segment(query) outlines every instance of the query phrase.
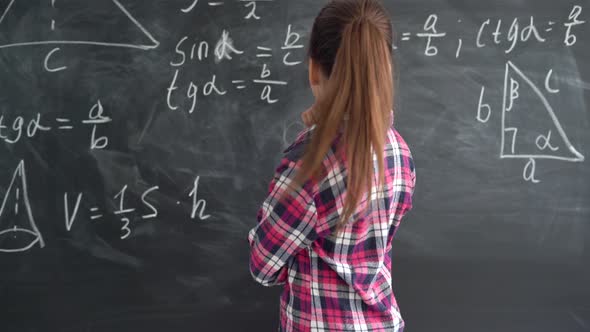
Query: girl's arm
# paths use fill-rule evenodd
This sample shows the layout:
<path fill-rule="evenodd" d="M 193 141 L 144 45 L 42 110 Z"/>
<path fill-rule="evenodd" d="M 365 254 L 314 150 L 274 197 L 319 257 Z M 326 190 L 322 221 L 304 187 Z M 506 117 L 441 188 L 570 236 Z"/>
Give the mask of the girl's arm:
<path fill-rule="evenodd" d="M 295 175 L 295 163 L 284 156 L 269 187 L 269 193 L 258 213 L 258 224 L 248 232 L 248 239 L 251 247 L 249 268 L 252 276 L 257 282 L 265 286 L 279 285 L 286 283 L 287 273 L 286 263 L 301 250 L 309 246 L 318 236 L 315 229 L 317 218 L 316 209 L 313 197 L 304 187 L 293 191 L 289 194 L 284 195 Z"/>

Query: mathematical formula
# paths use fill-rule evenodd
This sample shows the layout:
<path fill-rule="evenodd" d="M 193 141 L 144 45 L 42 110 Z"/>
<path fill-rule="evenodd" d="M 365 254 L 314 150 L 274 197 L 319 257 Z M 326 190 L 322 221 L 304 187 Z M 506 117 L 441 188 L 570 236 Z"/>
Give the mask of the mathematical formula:
<path fill-rule="evenodd" d="M 578 5 L 574 5 L 564 23 L 559 24 L 555 21 L 538 22 L 533 15 L 525 20 L 514 18 L 509 23 L 501 19 L 487 19 L 481 22 L 474 39 L 469 41 L 479 49 L 494 46 L 503 48 L 505 53 L 509 54 L 515 50 L 519 44 L 530 42 L 545 43 L 550 38 L 561 38 L 565 46 L 572 46 L 577 43 L 578 38 L 575 32 L 575 28 L 587 22 L 581 19 L 583 8 Z M 439 18 L 437 14 L 430 14 L 426 20 L 420 32 L 402 32 L 398 45 L 394 45 L 394 49 L 400 48 L 402 44 L 416 39 L 424 42 L 424 56 L 435 56 L 439 54 L 440 44 L 451 36 L 438 28 Z M 457 37 L 454 52 L 456 58 L 460 57 L 466 42 L 463 37 Z M 456 24 L 461 24 L 462 20 L 458 19 Z"/>
<path fill-rule="evenodd" d="M 0 115 L 0 139 L 9 144 L 15 144 L 25 138 L 32 138 L 43 132 L 54 131 L 56 130 L 65 132 L 74 130 L 79 125 L 85 126 L 90 128 L 90 141 L 89 145 L 90 149 L 103 149 L 107 147 L 108 143 L 108 137 L 100 134 L 98 130 L 100 126 L 110 123 L 112 119 L 106 115 L 102 104 L 99 99 L 90 109 L 87 119 L 76 122 L 69 118 L 63 117 L 57 117 L 50 120 L 42 119 L 42 113 L 37 113 L 33 117 L 27 118 L 21 116 L 17 116 L 12 119 L 10 119 L 4 115 Z"/>
<path fill-rule="evenodd" d="M 204 82 L 196 82 L 191 79 L 186 87 L 178 87 L 178 80 L 182 67 L 188 62 L 202 62 L 210 57 L 214 57 L 214 61 L 218 63 L 225 59 L 231 60 L 236 56 L 243 55 L 245 51 L 236 46 L 228 31 L 223 30 L 220 39 L 216 42 L 214 47 L 206 40 L 190 40 L 188 36 L 184 36 L 176 43 L 174 58 L 169 62 L 174 71 L 171 82 L 167 90 L 166 100 L 169 110 L 178 110 L 177 100 L 182 99 L 188 100 L 190 105 L 185 112 L 192 113 L 196 110 L 199 96 L 204 97 L 215 95 L 222 96 L 228 94 L 228 88 L 220 86 L 229 86 L 230 82 L 219 83 L 215 74 L 211 74 L 211 78 Z M 255 57 L 261 60 L 259 76 L 248 80 L 238 77 L 231 80 L 231 87 L 236 90 L 242 90 L 252 86 L 260 91 L 260 99 L 270 104 L 278 103 L 279 99 L 272 96 L 273 87 L 288 85 L 288 82 L 274 77 L 269 64 L 269 59 L 273 57 L 273 48 L 266 46 L 257 46 Z M 280 46 L 280 55 L 285 66 L 295 66 L 302 63 L 302 59 L 295 59 L 293 52 L 304 47 L 301 43 L 301 35 L 292 29 L 292 25 L 288 25 L 283 45 Z M 301 53 L 296 55 L 300 57 Z"/>
<path fill-rule="evenodd" d="M 22 159 L 15 169 L 2 201 L 0 209 L 0 220 L 10 220 L 10 224 L 3 224 L 0 230 L 0 252 L 23 252 L 37 245 L 42 248 L 46 245 L 42 233 L 39 229 L 35 220 L 34 208 L 30 202 L 25 163 Z M 92 201 L 86 202 L 88 195 L 82 192 L 74 193 L 63 193 L 63 214 L 64 226 L 67 231 L 71 231 L 75 224 L 85 216 L 86 221 L 96 223 L 109 216 L 117 218 L 121 221 L 120 239 L 124 240 L 133 234 L 133 228 L 136 220 L 148 221 L 158 217 L 158 204 L 151 198 L 159 191 L 159 186 L 153 186 L 143 191 L 140 197 L 140 206 L 131 206 L 128 201 L 127 196 L 128 185 L 124 185 L 119 192 L 113 195 L 112 199 L 117 207 L 111 210 L 107 208 L 93 205 Z M 200 197 L 198 189 L 201 176 L 197 176 L 194 181 L 190 193 L 184 199 L 189 199 L 192 206 L 189 216 L 190 220 L 208 220 L 212 216 L 208 213 L 206 200 Z M 179 205 L 185 201 L 179 199 L 176 203 Z M 84 212 L 82 206 L 87 206 Z"/>

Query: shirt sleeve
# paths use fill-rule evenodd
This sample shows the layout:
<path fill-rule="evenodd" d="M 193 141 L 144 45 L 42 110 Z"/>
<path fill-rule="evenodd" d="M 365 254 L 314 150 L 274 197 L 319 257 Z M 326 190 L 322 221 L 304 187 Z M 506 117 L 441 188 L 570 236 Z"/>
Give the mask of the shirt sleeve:
<path fill-rule="evenodd" d="M 268 195 L 259 210 L 257 216 L 258 224 L 248 232 L 248 239 L 250 246 L 250 259 L 249 264 L 250 272 L 255 281 L 265 286 L 270 286 L 284 284 L 287 278 L 287 262 L 299 252 L 309 246 L 318 236 L 315 229 L 317 218 L 315 203 L 313 197 L 305 188 L 300 186 L 288 193 L 289 186 L 295 175 L 296 163 L 286 158 L 283 158 L 269 186 Z"/>
<path fill-rule="evenodd" d="M 413 207 L 413 198 L 416 181 L 416 171 L 413 158 L 411 153 L 408 149 L 401 151 L 400 159 L 402 160 L 402 164 L 401 179 L 396 187 L 399 192 L 399 197 L 393 206 L 393 210 L 390 218 L 392 218 L 396 225 L 400 223 L 402 219 Z"/>
<path fill-rule="evenodd" d="M 410 154 L 411 173 L 411 186 L 412 184 L 411 192 L 413 196 L 413 194 L 415 190 L 416 182 L 416 170 L 413 158 L 412 158 Z"/>

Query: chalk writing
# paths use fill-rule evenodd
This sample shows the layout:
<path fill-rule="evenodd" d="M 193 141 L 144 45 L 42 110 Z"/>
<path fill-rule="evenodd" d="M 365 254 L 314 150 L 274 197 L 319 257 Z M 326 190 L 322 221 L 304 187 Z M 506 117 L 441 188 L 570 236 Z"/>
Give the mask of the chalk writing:
<path fill-rule="evenodd" d="M 137 29 L 148 39 L 149 43 L 143 44 L 137 44 L 133 42 L 121 41 L 106 41 L 89 39 L 85 40 L 70 39 L 56 40 L 35 40 L 31 41 L 25 40 L 15 40 L 11 42 L 0 44 L 0 49 L 5 48 L 40 45 L 76 44 L 83 45 L 91 45 L 113 47 L 136 48 L 136 49 L 147 50 L 158 47 L 159 43 L 146 28 L 136 20 L 134 16 L 117 0 L 111 0 L 113 7 L 113 11 L 118 10 L 116 11 L 122 12 L 129 21 L 131 28 Z M 11 0 L 6 7 L 0 17 L 0 24 L 10 16 L 13 5 L 16 0 Z M 55 8 L 55 2 L 51 2 L 51 6 Z M 56 23 L 52 23 L 53 29 L 54 29 Z M 21 36 L 14 36 L 15 39 Z M 91 32 L 88 36 L 92 36 Z"/>
<path fill-rule="evenodd" d="M 438 19 L 437 15 L 431 14 L 427 19 L 425 23 L 423 28 L 425 32 L 417 33 L 416 36 L 420 38 L 426 38 L 426 42 L 425 55 L 429 56 L 433 56 L 438 54 L 438 48 L 433 45 L 433 38 L 441 38 L 447 35 L 445 32 L 441 33 L 437 32 L 436 26 Z"/>
<path fill-rule="evenodd" d="M 275 54 L 274 49 L 269 46 L 257 45 L 254 57 L 262 61 L 258 77 L 251 79 L 247 79 L 236 77 L 225 83 L 218 82 L 216 74 L 212 74 L 210 80 L 198 82 L 193 80 L 187 80 L 182 77 L 182 67 L 192 62 L 198 64 L 207 60 L 213 53 L 215 65 L 224 60 L 229 61 L 233 60 L 238 56 L 246 56 L 245 51 L 230 38 L 230 31 L 222 30 L 220 39 L 216 43 L 214 48 L 207 40 L 193 40 L 188 36 L 181 37 L 175 45 L 173 58 L 169 62 L 174 71 L 166 91 L 166 103 L 169 110 L 176 110 L 194 113 L 198 108 L 198 101 L 200 97 L 207 97 L 211 95 L 220 96 L 226 95 L 229 91 L 226 87 L 232 85 L 237 90 L 243 90 L 249 87 L 249 82 L 252 86 L 259 87 L 259 99 L 269 104 L 277 103 L 279 99 L 273 95 L 273 88 L 279 86 L 287 86 L 288 82 L 273 76 L 270 65 L 270 61 Z M 301 36 L 290 23 L 286 29 L 285 39 L 280 48 L 282 59 L 282 64 L 286 66 L 295 66 L 304 63 L 301 59 L 296 57 L 296 52 L 304 47 L 301 41 Z"/>
<path fill-rule="evenodd" d="M 198 116 L 202 101 L 208 98 L 232 98 L 233 94 L 242 93 L 265 105 L 276 105 L 290 84 L 286 69 L 304 64 L 304 33 L 298 29 L 297 20 L 279 27 L 268 40 L 253 42 L 242 30 L 242 19 L 250 24 L 264 24 L 264 11 L 273 0 L 206 1 L 184 0 L 171 9 L 181 18 L 190 18 L 192 13 L 223 13 L 224 8 L 239 5 L 240 26 L 220 20 L 223 25 L 210 36 L 192 35 L 186 32 L 171 36 L 164 65 L 168 71 L 164 76 L 165 83 L 157 87 L 160 103 L 170 110 Z M 559 75 L 568 75 L 560 68 L 550 68 L 539 77 L 519 68 L 513 61 L 506 61 L 504 72 L 502 106 L 495 108 L 490 100 L 490 87 L 481 85 L 472 101 L 477 108 L 473 115 L 480 126 L 499 121 L 500 159 L 516 159 L 523 163 L 522 178 L 533 184 L 544 180 L 537 173 L 539 159 L 550 159 L 568 162 L 583 162 L 584 157 L 570 140 L 558 118 L 558 108 L 551 104 L 548 98 L 565 90 Z M 428 13 L 407 31 L 400 31 L 399 46 L 414 43 L 418 45 L 418 54 L 430 58 L 450 53 L 457 59 L 469 52 L 492 48 L 508 58 L 526 46 L 547 44 L 552 41 L 564 47 L 571 47 L 580 42 L 581 28 L 586 22 L 582 5 L 573 5 L 554 17 L 543 17 L 528 15 L 501 17 L 478 16 L 470 30 L 450 28 L 450 24 L 463 25 L 463 19 Z M 207 185 L 199 175 L 190 180 L 185 191 L 170 203 L 158 199 L 169 185 L 142 185 L 139 190 L 131 183 L 122 185 L 100 197 L 90 192 L 63 192 L 63 218 L 58 223 L 68 232 L 75 232 L 78 227 L 108 222 L 115 226 L 116 235 L 119 240 L 134 239 L 139 224 L 156 221 L 163 213 L 162 207 L 172 205 L 179 208 L 194 225 L 215 219 L 214 206 L 207 203 Z M 69 69 L 65 51 L 68 45 L 87 45 L 146 50 L 156 49 L 161 43 L 117 0 L 106 0 L 114 19 L 122 17 L 126 29 L 141 33 L 139 38 L 126 40 L 127 33 L 114 33 L 110 40 L 89 31 L 86 38 L 68 38 L 68 22 L 59 1 L 49 0 L 40 5 L 48 9 L 49 15 L 42 15 L 43 38 L 14 33 L 9 29 L 15 20 L 15 0 L 10 0 L 0 15 L 1 49 L 45 45 L 41 70 L 50 73 L 58 73 Z M 79 130 L 88 132 L 88 149 L 93 150 L 107 149 L 109 145 L 108 129 L 115 111 L 98 99 L 78 112 L 84 119 L 53 113 L 0 114 L 0 140 L 9 147 L 27 140 L 58 132 L 62 135 Z M 0 252 L 22 252 L 38 246 L 43 249 L 45 243 L 35 221 L 28 193 L 24 159 L 18 163 L 5 192 L 0 212 Z M 287 122 L 279 130 L 279 140 L 286 146 L 289 142 L 289 137 L 304 128 L 300 122 Z M 51 75 L 56 80 L 62 75 Z"/>
<path fill-rule="evenodd" d="M 5 193 L 0 210 L 0 240 L 0 252 L 5 252 L 9 253 L 22 252 L 30 249 L 37 244 L 42 248 L 45 246 L 43 238 L 36 224 L 29 199 L 24 160 L 21 160 L 13 173 L 12 178 Z"/>
<path fill-rule="evenodd" d="M 574 27 L 583 24 L 587 22 L 579 19 L 582 12 L 582 7 L 578 5 L 574 5 L 568 17 L 568 22 L 564 23 L 565 28 L 566 26 L 566 31 L 565 35 L 564 42 L 567 46 L 573 46 L 577 41 L 577 37 L 572 31 Z"/>
<path fill-rule="evenodd" d="M 134 41 L 118 41 L 104 40 L 89 38 L 84 40 L 75 38 L 68 39 L 60 35 L 60 38 L 36 39 L 19 39 L 23 36 L 20 32 L 14 36 L 8 36 L 9 38 L 0 44 L 0 49 L 19 47 L 45 45 L 91 45 L 109 47 L 113 47 L 130 48 L 144 50 L 149 50 L 158 47 L 159 43 L 145 27 L 117 0 L 111 0 L 112 4 L 112 11 L 125 14 L 123 15 L 128 21 L 131 29 L 136 29 L 147 39 L 147 43 L 137 43 Z M 56 47 L 47 53 L 44 59 L 44 69 L 49 72 L 53 73 L 62 71 L 68 68 L 66 65 L 56 65 L 52 64 L 53 59 L 58 51 L 60 51 L 61 47 Z M 6 26 L 5 20 L 11 17 L 13 6 L 16 0 L 11 0 L 4 9 L 0 17 L 0 31 L 2 26 Z M 49 28 L 52 33 L 56 30 L 56 22 L 53 17 L 49 23 Z M 49 4 L 53 10 L 54 13 L 57 8 L 56 2 L 52 0 Z M 92 36 L 91 32 L 88 36 Z"/>
<path fill-rule="evenodd" d="M 247 14 L 243 17 L 245 20 L 249 20 L 253 19 L 258 21 L 261 17 L 257 15 L 257 3 L 262 2 L 272 2 L 275 0 L 239 0 L 237 1 L 243 3 L 243 7 L 247 9 Z M 190 13 L 194 11 L 197 7 L 199 0 L 192 0 L 188 1 L 186 6 L 179 9 L 183 13 Z M 221 7 L 226 5 L 226 1 L 204 1 L 208 7 Z"/>
<path fill-rule="evenodd" d="M 300 42 L 301 35 L 291 30 L 293 25 L 289 24 L 287 30 L 286 39 L 285 37 L 284 45 L 280 48 L 283 50 L 288 50 L 283 58 L 283 63 L 287 66 L 294 66 L 303 62 L 301 61 L 291 61 L 290 58 L 291 54 L 291 50 L 299 49 L 303 48 L 303 44 L 298 44 L 299 40 Z"/>
<path fill-rule="evenodd" d="M 71 119 L 67 118 L 59 117 L 54 118 L 52 123 L 48 120 L 42 120 L 42 113 L 37 113 L 31 118 L 26 118 L 20 115 L 11 120 L 4 115 L 0 115 L 0 139 L 6 143 L 11 144 L 16 144 L 24 138 L 32 138 L 41 132 L 46 132 L 54 130 L 65 131 L 69 131 L 74 129 L 74 125 Z M 108 143 L 108 137 L 104 136 L 100 136 L 97 132 L 98 126 L 107 124 L 113 120 L 106 115 L 99 99 L 96 104 L 92 106 L 88 115 L 88 119 L 82 121 L 78 124 L 88 125 L 92 126 L 90 141 L 90 149 L 103 149 L 107 147 Z"/>
<path fill-rule="evenodd" d="M 233 40 L 229 36 L 229 31 L 223 30 L 221 39 L 217 43 L 214 50 L 215 56 L 215 62 L 218 63 L 224 59 L 232 60 L 232 53 L 238 54 L 242 54 L 245 52 L 237 49 L 234 45 Z"/>
<path fill-rule="evenodd" d="M 191 219 L 195 219 L 198 215 L 199 220 L 206 220 L 211 216 L 205 213 L 206 206 L 206 202 L 203 198 L 198 198 L 198 187 L 200 178 L 201 177 L 197 176 L 193 184 L 193 188 L 189 194 L 190 197 L 192 197 L 192 202 Z"/>
<path fill-rule="evenodd" d="M 212 75 L 211 79 L 203 84 L 201 91 L 198 85 L 191 81 L 189 83 L 183 98 L 187 98 L 191 103 L 187 113 L 192 113 L 196 110 L 197 104 L 197 99 L 200 91 L 202 96 L 205 97 L 213 94 L 220 95 L 224 95 L 228 92 L 217 85 L 216 80 L 217 80 L 216 75 Z M 176 69 L 172 80 L 167 90 L 167 105 L 170 110 L 176 110 L 180 108 L 175 102 L 176 93 L 174 93 L 178 88 L 177 82 L 179 73 L 179 69 Z"/>
<path fill-rule="evenodd" d="M 584 156 L 573 146 L 560 122 L 554 109 L 541 89 L 519 68 L 513 62 L 507 61 L 505 68 L 505 73 L 501 119 L 501 130 L 500 159 L 511 158 L 528 160 L 523 170 L 523 178 L 535 184 L 541 181 L 535 177 L 536 159 L 551 159 L 572 162 L 584 162 Z M 484 123 L 489 121 L 492 111 L 491 106 L 483 102 L 486 88 L 482 86 L 476 118 L 479 122 Z M 538 119 L 537 123 L 543 123 L 544 128 L 532 129 L 524 126 L 523 120 L 527 114 L 532 114 Z M 550 79 L 553 73 L 553 68 L 547 72 L 545 83 L 545 90 L 549 93 L 558 93 L 560 89 L 550 88 Z M 527 102 L 519 103 L 524 94 L 530 97 Z M 520 132 L 526 130 L 532 135 L 525 135 Z M 534 141 L 527 140 L 528 136 L 534 136 Z M 534 98 L 537 102 L 535 105 L 529 101 Z"/>
<path fill-rule="evenodd" d="M 577 41 L 576 28 L 587 22 L 581 19 L 584 7 L 574 4 L 567 18 L 562 18 L 565 22 L 560 32 L 556 23 L 560 18 L 555 18 L 555 20 L 540 21 L 531 15 L 525 18 L 515 17 L 511 19 L 487 18 L 478 24 L 478 30 L 471 32 L 474 34 L 472 42 L 476 49 L 495 46 L 503 48 L 504 54 L 509 54 L 515 51 L 519 45 L 533 42 L 544 44 L 551 38 L 556 38 L 557 33 L 563 34 L 563 43 L 568 46 L 574 46 Z M 457 42 L 454 48 L 455 57 L 459 58 L 466 43 L 471 42 L 464 36 L 458 36 L 454 37 L 438 30 L 439 18 L 437 14 L 430 14 L 426 19 L 421 32 L 401 31 L 398 45 L 392 45 L 395 50 L 399 49 L 402 44 L 412 41 L 416 37 L 425 41 L 424 55 L 431 57 L 439 54 L 439 48 L 448 44 L 445 40 L 449 38 L 456 38 Z M 460 24 L 463 20 L 457 18 L 456 22 Z M 438 40 L 441 45 L 437 45 Z"/>
<path fill-rule="evenodd" d="M 153 186 L 143 191 L 140 196 L 140 206 L 134 206 L 129 204 L 129 200 L 128 194 L 129 186 L 125 185 L 112 197 L 115 204 L 116 209 L 106 210 L 97 206 L 92 206 L 92 201 L 87 201 L 86 215 L 91 222 L 98 222 L 108 217 L 118 218 L 120 222 L 120 239 L 124 240 L 133 235 L 133 230 L 136 219 L 145 221 L 156 219 L 159 214 L 158 204 L 153 197 L 160 190 L 160 186 Z M 71 231 L 76 221 L 76 219 L 80 217 L 81 207 L 85 201 L 85 193 L 74 193 L 73 197 L 67 192 L 63 194 L 64 210 L 64 221 L 66 230 Z M 194 180 L 192 188 L 188 195 L 192 207 L 188 215 L 191 219 L 206 220 L 212 216 L 207 213 L 207 202 L 198 191 L 200 179 L 199 175 Z M 181 206 L 181 200 L 177 200 L 176 204 Z"/>

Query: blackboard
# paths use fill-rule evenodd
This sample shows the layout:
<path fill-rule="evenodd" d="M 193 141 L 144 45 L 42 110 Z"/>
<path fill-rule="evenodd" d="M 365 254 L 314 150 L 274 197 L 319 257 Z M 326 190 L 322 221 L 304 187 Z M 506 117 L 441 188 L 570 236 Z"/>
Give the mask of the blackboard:
<path fill-rule="evenodd" d="M 252 280 L 248 270 L 247 230 L 255 225 L 255 215 L 280 154 L 303 126 L 298 115 L 313 102 L 307 83 L 305 52 L 311 23 L 324 1 L 273 1 L 111 0 L 95 1 L 53 0 L 33 1 L 6 0 L 0 1 L 0 193 L 3 200 L 0 216 L 0 322 L 3 331 L 269 331 L 278 328 L 278 288 L 263 288 Z M 418 177 L 413 209 L 405 218 L 393 244 L 393 288 L 409 331 L 588 331 L 590 327 L 590 168 L 586 159 L 590 153 L 590 76 L 589 9 L 586 1 L 483 1 L 386 0 L 395 28 L 396 126 L 412 148 Z"/>

